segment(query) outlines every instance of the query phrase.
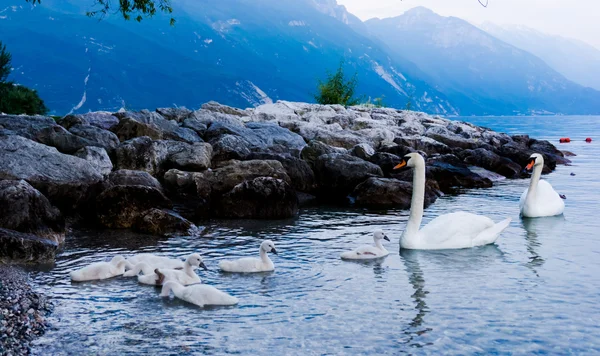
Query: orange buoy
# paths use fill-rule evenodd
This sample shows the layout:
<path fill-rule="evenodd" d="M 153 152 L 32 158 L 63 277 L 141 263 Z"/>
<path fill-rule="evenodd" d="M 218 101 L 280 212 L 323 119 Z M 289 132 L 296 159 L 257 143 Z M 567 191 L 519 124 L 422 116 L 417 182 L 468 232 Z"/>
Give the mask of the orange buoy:
<path fill-rule="evenodd" d="M 559 142 L 562 143 L 567 143 L 571 142 L 570 138 L 566 137 L 568 138 L 560 138 Z"/>
<path fill-rule="evenodd" d="M 592 138 L 589 138 L 589 137 L 584 140 L 589 143 L 592 142 Z"/>

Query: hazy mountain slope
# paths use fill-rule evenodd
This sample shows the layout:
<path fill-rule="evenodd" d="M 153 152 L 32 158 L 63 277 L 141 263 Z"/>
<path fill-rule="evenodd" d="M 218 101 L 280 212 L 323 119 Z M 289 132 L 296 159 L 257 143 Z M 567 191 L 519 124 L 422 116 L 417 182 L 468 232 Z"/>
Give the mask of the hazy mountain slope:
<path fill-rule="evenodd" d="M 600 50 L 584 42 L 574 39 L 566 38 L 542 33 L 526 27 L 520 26 L 500 26 L 489 23 L 485 23 L 480 27 L 485 31 L 502 40 L 514 46 L 529 52 L 537 56 L 543 60 L 549 65 L 567 78 L 579 84 L 600 90 Z"/>
<path fill-rule="evenodd" d="M 568 80 L 551 68 L 538 57 L 499 40 L 467 22 L 457 18 L 440 16 L 423 7 L 413 9 L 398 17 L 381 20 L 375 19 L 366 22 L 370 31 L 388 45 L 391 50 L 417 64 L 422 71 L 428 74 L 430 83 L 447 96 L 453 104 L 460 108 L 462 114 L 523 114 L 535 112 L 548 112 L 570 114 L 583 114 L 600 113 L 600 92 L 583 87 Z"/>

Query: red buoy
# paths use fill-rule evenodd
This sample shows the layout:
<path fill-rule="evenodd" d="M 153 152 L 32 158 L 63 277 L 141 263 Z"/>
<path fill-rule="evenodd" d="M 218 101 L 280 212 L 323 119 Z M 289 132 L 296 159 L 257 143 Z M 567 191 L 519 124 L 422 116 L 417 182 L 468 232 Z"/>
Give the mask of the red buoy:
<path fill-rule="evenodd" d="M 567 143 L 571 142 L 570 138 L 566 137 L 568 138 L 560 138 L 559 142 L 562 143 Z"/>
<path fill-rule="evenodd" d="M 592 138 L 589 138 L 589 137 L 584 140 L 589 143 L 592 142 Z"/>

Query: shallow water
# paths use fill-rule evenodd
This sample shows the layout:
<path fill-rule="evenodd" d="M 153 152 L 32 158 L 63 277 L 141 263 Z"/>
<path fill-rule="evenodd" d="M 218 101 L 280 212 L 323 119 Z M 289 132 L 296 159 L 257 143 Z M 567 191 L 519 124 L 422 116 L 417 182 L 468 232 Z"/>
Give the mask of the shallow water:
<path fill-rule="evenodd" d="M 600 225 L 598 210 L 600 183 L 596 176 L 600 169 L 598 142 L 585 144 L 584 137 L 600 138 L 600 117 L 466 118 L 470 122 L 511 133 L 525 133 L 557 142 L 560 136 L 570 136 L 575 142 L 559 147 L 576 153 L 571 167 L 560 166 L 556 172 L 546 177 L 567 200 L 565 216 L 522 221 L 519 217 L 518 200 L 528 180 L 501 181 L 494 188 L 468 191 L 461 195 L 443 197 L 425 211 L 425 222 L 440 214 L 460 210 L 484 214 L 497 221 L 510 216 L 514 220 L 495 245 L 456 251 L 398 251 L 398 240 L 407 219 L 408 211 L 376 211 L 332 208 L 304 209 L 298 219 L 274 222 L 246 221 L 210 221 L 202 238 L 187 237 L 164 239 L 120 232 L 94 233 L 79 232 L 69 240 L 53 268 L 32 273 L 35 284 L 53 298 L 56 308 L 51 320 L 54 327 L 35 343 L 34 354 L 222 354 L 309 355 L 370 353 L 375 354 L 499 354 L 516 353 L 587 354 L 600 352 Z M 129 254 L 144 251 L 179 257 L 199 250 L 210 270 L 198 272 L 203 280 L 240 298 L 239 306 L 198 308 L 173 299 L 160 299 L 158 289 L 138 285 L 135 279 L 117 278 L 108 281 L 74 284 L 69 281 L 68 271 L 119 254 Z M 220 259 L 256 255 L 261 239 L 274 239 L 280 256 L 273 256 L 276 272 L 254 275 L 230 275 L 217 272 Z M 393 241 L 386 244 L 391 255 L 380 261 L 365 263 L 342 262 L 339 253 L 372 240 L 370 233 L 377 228 L 383 228 Z"/>

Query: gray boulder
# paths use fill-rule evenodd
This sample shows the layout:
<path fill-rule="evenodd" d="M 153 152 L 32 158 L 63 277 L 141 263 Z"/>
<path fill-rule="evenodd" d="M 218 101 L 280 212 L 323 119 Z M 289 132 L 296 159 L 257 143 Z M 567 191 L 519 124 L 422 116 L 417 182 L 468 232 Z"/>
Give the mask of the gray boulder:
<path fill-rule="evenodd" d="M 179 126 L 176 122 L 166 119 L 156 112 L 150 112 L 146 109 L 139 112 L 125 112 L 114 114 L 120 119 L 120 123 L 115 130 L 121 141 L 131 139 L 135 137 L 148 136 L 157 139 L 163 139 L 179 141 L 190 143 L 199 142 L 203 142 L 197 133 L 190 129 Z"/>
<path fill-rule="evenodd" d="M 227 192 L 237 185 L 247 180 L 252 180 L 259 177 L 270 177 L 282 180 L 289 184 L 291 180 L 280 162 L 273 160 L 251 160 L 247 161 L 232 161 L 229 165 L 210 171 L 206 171 L 195 177 L 198 190 L 209 188 L 211 193 L 219 195 Z"/>
<path fill-rule="evenodd" d="M 25 233 L 30 233 L 45 239 L 60 243 L 64 242 L 65 236 L 65 222 L 61 212 L 50 203 L 48 199 L 24 180 L 0 180 L 0 227 Z"/>
<path fill-rule="evenodd" d="M 209 101 L 201 106 L 202 109 L 208 111 L 236 116 L 242 117 L 248 115 L 244 110 L 220 104 L 215 101 Z"/>
<path fill-rule="evenodd" d="M 306 144 L 303 138 L 299 135 L 285 128 L 283 128 L 276 124 L 270 123 L 264 123 L 252 122 L 246 124 L 246 127 L 250 129 L 263 143 L 267 148 L 270 151 L 278 153 L 289 153 L 299 158 L 300 153 Z"/>
<path fill-rule="evenodd" d="M 330 146 L 322 142 L 313 140 L 306 145 L 301 152 L 301 158 L 311 164 L 315 163 L 319 157 L 325 154 L 338 153 L 347 153 L 347 149 L 342 149 L 335 147 Z"/>
<path fill-rule="evenodd" d="M 59 124 L 69 130 L 73 125 L 89 125 L 105 130 L 110 130 L 116 126 L 119 122 L 119 119 L 110 112 L 97 111 L 99 112 L 91 112 L 83 114 L 69 115 L 62 118 L 58 121 Z"/>
<path fill-rule="evenodd" d="M 159 181 L 148 173 L 144 171 L 128 170 L 123 169 L 121 170 L 113 171 L 108 178 L 108 183 L 111 185 L 115 185 L 132 186 L 136 185 L 148 187 L 158 189 L 156 190 L 162 191 L 163 189 Z"/>
<path fill-rule="evenodd" d="M 319 156 L 314 165 L 314 170 L 319 190 L 318 196 L 330 199 L 344 199 L 347 195 L 353 191 L 356 186 L 371 177 L 383 177 L 383 172 L 379 166 L 356 157 L 345 154 L 333 153 Z"/>
<path fill-rule="evenodd" d="M 226 134 L 212 141 L 213 154 L 212 159 L 217 162 L 232 160 L 244 160 L 248 158 L 252 152 L 254 146 L 244 138 L 240 136 L 228 134 Z"/>
<path fill-rule="evenodd" d="M 181 142 L 171 141 L 165 141 L 167 146 L 168 155 L 167 160 L 167 165 L 174 168 L 189 171 L 201 171 L 210 168 L 213 153 L 212 146 L 209 144 L 204 142 L 200 143 L 189 144 Z"/>
<path fill-rule="evenodd" d="M 363 206 L 381 208 L 391 208 L 410 209 L 412 196 L 412 183 L 395 179 L 381 178 L 370 178 L 357 186 L 351 195 L 356 205 Z M 426 185 L 425 200 L 424 206 L 427 207 L 436 201 L 442 193 L 437 190 L 434 182 L 428 181 Z"/>
<path fill-rule="evenodd" d="M 12 230 L 0 228 L 0 262 L 21 263 L 41 263 L 54 261 L 55 256 L 58 249 L 58 244 L 54 241 L 31 234 L 19 232 Z"/>
<path fill-rule="evenodd" d="M 171 120 L 180 123 L 191 116 L 194 112 L 184 107 L 180 107 L 176 108 L 157 108 L 156 111 L 158 113 L 167 120 Z"/>
<path fill-rule="evenodd" d="M 201 230 L 188 220 L 184 218 L 172 211 L 153 208 L 140 214 L 135 224 L 134 228 L 138 231 L 149 234 L 159 236 L 163 236 L 167 237 L 180 235 L 197 235 Z"/>
<path fill-rule="evenodd" d="M 483 148 L 478 148 L 474 150 L 466 150 L 461 152 L 459 156 L 466 164 L 481 167 L 487 170 L 498 173 L 507 178 L 517 178 L 520 176 L 522 167 L 508 158 L 502 157 L 490 151 Z"/>
<path fill-rule="evenodd" d="M 315 188 L 315 176 L 313 171 L 309 164 L 305 161 L 287 154 L 265 153 L 253 153 L 247 158 L 253 160 L 275 160 L 280 162 L 290 178 L 292 187 L 298 191 L 305 192 L 312 192 Z"/>
<path fill-rule="evenodd" d="M 181 126 L 192 130 L 197 133 L 200 137 L 204 137 L 207 130 L 207 125 L 194 118 L 188 118 L 183 121 Z"/>
<path fill-rule="evenodd" d="M 361 159 L 365 160 L 369 160 L 375 153 L 375 151 L 373 147 L 368 144 L 364 143 L 363 143 L 353 147 L 351 151 L 350 149 L 350 154 Z"/>
<path fill-rule="evenodd" d="M 101 147 L 88 146 L 81 149 L 74 153 L 74 156 L 81 158 L 89 162 L 101 175 L 106 176 L 110 174 L 113 168 L 113 165 L 105 149 Z"/>
<path fill-rule="evenodd" d="M 156 177 L 163 169 L 168 156 L 168 149 L 165 141 L 155 141 L 148 137 L 140 137 L 122 143 L 115 151 L 115 168 L 120 169 L 141 170 L 149 173 Z"/>
<path fill-rule="evenodd" d="M 0 137 L 0 179 L 17 180 L 23 179 L 43 194 L 56 206 L 65 212 L 77 210 L 89 201 L 102 179 L 102 175 L 88 162 L 80 158 L 60 153 L 54 148 L 14 135 Z"/>
<path fill-rule="evenodd" d="M 218 217 L 231 218 L 276 219 L 281 219 L 290 218 L 294 216 L 298 213 L 299 203 L 295 190 L 287 183 L 283 180 L 270 177 L 259 177 L 252 180 L 246 181 L 236 186 L 229 192 L 219 199 L 216 205 L 215 213 Z"/>
<path fill-rule="evenodd" d="M 120 143 L 119 138 L 115 134 L 110 131 L 102 129 L 98 127 L 89 125 L 74 125 L 69 128 L 69 132 L 77 136 L 88 140 L 93 143 L 94 146 L 98 146 L 104 148 L 108 152 L 112 152 Z"/>
<path fill-rule="evenodd" d="M 124 118 L 119 121 L 119 124 L 114 127 L 113 130 L 118 137 L 120 141 L 125 141 L 139 137 L 148 137 L 152 139 L 159 140 L 163 138 L 163 133 L 156 125 L 139 122 L 131 118 Z"/>

